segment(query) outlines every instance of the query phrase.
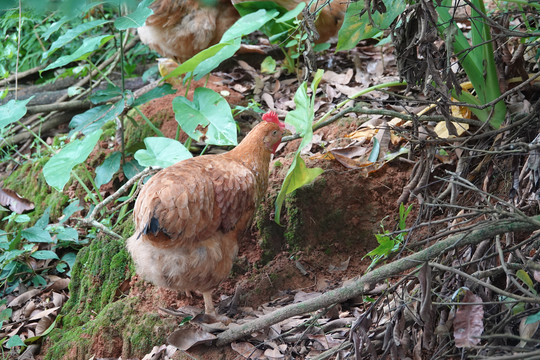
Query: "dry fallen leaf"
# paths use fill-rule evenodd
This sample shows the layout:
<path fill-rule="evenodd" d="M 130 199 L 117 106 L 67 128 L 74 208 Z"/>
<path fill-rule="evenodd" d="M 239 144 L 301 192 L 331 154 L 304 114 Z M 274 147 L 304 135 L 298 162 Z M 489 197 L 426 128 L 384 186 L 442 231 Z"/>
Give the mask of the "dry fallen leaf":
<path fill-rule="evenodd" d="M 231 343 L 231 348 L 246 359 L 251 359 L 255 360 L 263 357 L 263 352 L 262 350 L 255 347 L 255 346 L 248 342 L 235 342 Z"/>
<path fill-rule="evenodd" d="M 0 205 L 4 206 L 18 214 L 21 214 L 26 211 L 33 210 L 34 208 L 34 203 L 24 198 L 23 198 L 14 191 L 9 189 L 0 189 Z"/>
<path fill-rule="evenodd" d="M 217 338 L 217 337 L 205 331 L 191 327 L 187 327 L 175 331 L 168 336 L 167 341 L 169 344 L 174 346 L 181 350 L 185 351 L 196 345 L 206 343 L 210 343 Z"/>
<path fill-rule="evenodd" d="M 26 302 L 26 301 L 39 294 L 43 291 L 39 289 L 33 289 L 28 291 L 27 291 L 18 296 L 14 299 L 8 304 L 8 307 L 12 307 L 11 308 L 20 306 Z"/>
<path fill-rule="evenodd" d="M 453 322 L 455 343 L 457 348 L 474 346 L 479 344 L 480 340 L 479 336 L 483 333 L 484 328 L 483 321 L 484 310 L 482 304 L 469 305 L 465 304 L 459 306 L 456 311 L 454 320 Z M 470 290 L 465 290 L 465 294 L 462 300 L 463 303 L 481 303 L 482 299 L 478 296 L 474 295 Z"/>

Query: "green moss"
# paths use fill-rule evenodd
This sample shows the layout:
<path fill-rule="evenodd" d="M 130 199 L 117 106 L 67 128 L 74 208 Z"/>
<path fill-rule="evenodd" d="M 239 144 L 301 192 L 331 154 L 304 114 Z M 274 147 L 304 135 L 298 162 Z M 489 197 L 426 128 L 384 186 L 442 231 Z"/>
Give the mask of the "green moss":
<path fill-rule="evenodd" d="M 126 117 L 125 122 L 125 147 L 128 152 L 133 153 L 139 148 L 144 147 L 143 140 L 147 137 L 153 137 L 158 135 L 151 129 L 135 110 L 131 110 Z M 152 117 L 151 122 L 158 128 L 160 128 L 164 121 L 170 118 L 170 112 L 164 108 L 163 112 L 159 112 Z"/>
<path fill-rule="evenodd" d="M 287 215 L 287 227 L 284 234 L 286 242 L 290 246 L 290 251 L 295 252 L 301 249 L 302 245 L 303 233 L 303 224 L 302 212 L 298 205 L 298 199 L 296 196 L 297 190 L 291 196 L 287 197 L 285 203 L 285 207 Z"/>
<path fill-rule="evenodd" d="M 121 297 L 120 285 L 132 276 L 131 261 L 122 240 L 104 238 L 93 242 L 87 247 L 80 251 L 72 271 L 72 280 L 70 284 L 70 298 L 61 310 L 63 317 L 61 327 L 56 329 L 50 334 L 48 350 L 45 359 L 60 359 L 64 357 L 79 359 L 85 359 L 95 351 L 90 347 L 98 343 L 111 354 L 100 354 L 109 357 L 117 357 L 121 354 L 113 352 L 122 349 L 122 357 L 141 357 L 151 349 L 153 344 L 165 342 L 165 336 L 177 325 L 174 319 L 162 319 L 156 313 L 136 314 L 134 309 L 140 300 L 136 297 Z"/>
<path fill-rule="evenodd" d="M 259 243 L 263 252 L 261 258 L 261 265 L 268 263 L 280 251 L 284 244 L 283 241 L 283 227 L 275 223 L 271 215 L 274 210 L 274 203 L 277 196 L 272 196 L 271 198 L 261 204 L 258 209 L 255 216 L 255 222 L 259 231 L 260 239 Z"/>

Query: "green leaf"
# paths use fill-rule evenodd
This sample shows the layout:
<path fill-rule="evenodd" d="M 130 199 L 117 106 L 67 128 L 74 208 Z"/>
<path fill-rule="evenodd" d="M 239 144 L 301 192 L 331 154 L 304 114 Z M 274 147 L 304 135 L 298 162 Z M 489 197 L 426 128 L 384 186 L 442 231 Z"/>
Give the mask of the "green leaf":
<path fill-rule="evenodd" d="M 380 149 L 380 144 L 377 138 L 373 137 L 373 148 L 369 156 L 368 161 L 372 163 L 376 162 L 378 160 Z"/>
<path fill-rule="evenodd" d="M 107 23 L 111 21 L 105 20 L 96 20 L 80 24 L 73 29 L 69 29 L 66 33 L 62 35 L 55 41 L 51 45 L 48 51 L 44 52 L 41 59 L 46 59 L 58 49 L 63 47 L 70 42 L 78 37 L 85 32 L 92 29 Z"/>
<path fill-rule="evenodd" d="M 216 54 L 209 58 L 202 61 L 196 68 L 193 72 L 194 79 L 198 80 L 202 78 L 216 68 L 224 61 L 230 58 L 240 49 L 241 43 L 241 38 L 236 38 L 229 41 L 231 44 L 228 45 L 220 49 Z"/>
<path fill-rule="evenodd" d="M 146 20 L 154 12 L 147 7 L 154 1 L 152 0 L 144 0 L 139 3 L 137 8 L 135 11 L 128 15 L 120 17 L 115 20 L 114 25 L 118 30 L 125 30 L 129 28 L 135 28 L 143 26 Z"/>
<path fill-rule="evenodd" d="M 55 259 L 59 259 L 56 253 L 52 251 L 48 250 L 38 250 L 31 254 L 31 258 L 32 257 L 39 260 Z"/>
<path fill-rule="evenodd" d="M 370 15 L 376 27 L 371 25 L 367 12 L 364 12 L 359 20 L 358 16 L 364 9 L 365 2 L 361 1 L 351 2 L 346 12 L 343 24 L 338 33 L 338 42 L 336 51 L 349 50 L 355 47 L 359 41 L 373 37 L 383 30 L 387 29 L 391 24 L 405 9 L 406 3 L 401 0 L 383 0 L 388 12 L 382 14 L 376 11 Z"/>
<path fill-rule="evenodd" d="M 85 39 L 80 47 L 73 53 L 69 55 L 62 56 L 55 61 L 51 64 L 47 66 L 44 70 L 40 71 L 41 72 L 53 69 L 64 66 L 74 61 L 81 60 L 85 59 L 88 55 L 96 50 L 101 46 L 115 37 L 112 35 L 103 35 L 101 36 L 93 37 Z"/>
<path fill-rule="evenodd" d="M 176 90 L 172 88 L 171 84 L 166 83 L 147 92 L 141 96 L 136 99 L 132 105 L 133 107 L 141 105 L 146 103 L 151 100 L 162 97 L 166 95 L 172 94 L 176 93 Z"/>
<path fill-rule="evenodd" d="M 51 206 L 48 206 L 41 217 L 36 222 L 34 226 L 40 228 L 45 229 L 46 227 L 49 223 L 50 218 L 50 214 Z"/>
<path fill-rule="evenodd" d="M 22 237 L 26 239 L 30 242 L 37 243 L 53 243 L 54 241 L 51 237 L 48 231 L 42 228 L 34 226 L 23 230 L 21 232 Z"/>
<path fill-rule="evenodd" d="M 525 324 L 531 324 L 540 321 L 540 311 L 535 314 L 528 316 L 525 322 Z"/>
<path fill-rule="evenodd" d="M 272 74 L 276 72 L 276 62 L 271 56 L 267 56 L 263 61 L 261 64 L 261 72 L 265 74 Z"/>
<path fill-rule="evenodd" d="M 43 174 L 47 183 L 59 191 L 61 191 L 69 180 L 73 167 L 85 161 L 97 143 L 102 133 L 101 129 L 87 136 L 83 140 L 77 139 L 68 144 L 57 154 L 50 159 L 45 165 L 43 169 Z"/>
<path fill-rule="evenodd" d="M 527 272 L 521 269 L 516 272 L 516 276 L 528 286 L 529 290 L 530 290 L 535 293 L 536 293 L 535 288 L 534 290 L 534 285 L 532 280 Z"/>
<path fill-rule="evenodd" d="M 124 100 L 120 99 L 116 104 L 103 105 L 92 108 L 81 114 L 79 114 L 73 117 L 69 125 L 72 129 L 70 132 L 70 136 L 77 132 L 81 132 L 85 135 L 93 133 L 108 122 L 113 120 L 123 112 L 125 104 Z"/>
<path fill-rule="evenodd" d="M 14 335 L 6 342 L 5 346 L 10 349 L 14 347 L 19 346 L 25 347 L 26 345 L 18 335 Z"/>
<path fill-rule="evenodd" d="M 286 117 L 285 122 L 294 126 L 296 131 L 303 138 L 285 178 L 275 203 L 275 220 L 279 225 L 281 208 L 287 194 L 305 185 L 310 183 L 324 171 L 319 168 L 308 169 L 300 155 L 302 149 L 310 143 L 313 135 L 312 129 L 314 114 L 314 95 L 312 99 L 307 94 L 307 83 L 303 82 L 294 95 L 294 101 L 296 105 L 296 109 L 288 113 Z M 318 70 L 313 79 L 311 89 L 315 95 L 318 84 L 322 78 L 323 70 Z"/>
<path fill-rule="evenodd" d="M 75 243 L 79 239 L 77 230 L 73 228 L 69 227 L 65 227 L 65 228 L 60 229 L 57 234 L 57 240 L 66 241 L 75 241 Z"/>
<path fill-rule="evenodd" d="M 120 87 L 108 83 L 106 89 L 100 90 L 95 91 L 89 98 L 92 103 L 96 104 L 108 101 L 113 98 L 122 95 L 122 91 Z"/>
<path fill-rule="evenodd" d="M 235 40 L 233 40 L 223 43 L 219 43 L 208 48 L 200 52 L 199 53 L 183 63 L 164 77 L 163 80 L 173 77 L 178 77 L 189 72 L 193 72 L 201 62 L 212 57 L 213 56 L 226 46 L 234 44 Z"/>
<path fill-rule="evenodd" d="M 24 117 L 27 111 L 26 105 L 31 101 L 34 96 L 27 99 L 18 101 L 16 100 L 11 100 L 7 102 L 7 104 L 0 106 L 0 130 L 14 122 L 19 120 Z"/>
<path fill-rule="evenodd" d="M 252 13 L 243 16 L 224 33 L 222 37 L 221 42 L 226 42 L 230 40 L 236 39 L 249 34 L 259 29 L 269 21 L 277 16 L 280 13 L 276 10 L 266 10 L 262 9 Z"/>
<path fill-rule="evenodd" d="M 276 22 L 281 23 L 287 22 L 290 20 L 296 19 L 299 14 L 300 16 L 300 14 L 306 6 L 306 2 L 300 2 L 295 8 L 289 11 L 280 17 L 276 19 Z"/>
<path fill-rule="evenodd" d="M 150 166 L 159 166 L 165 168 L 178 162 L 192 157 L 192 154 L 179 142 L 173 139 L 161 137 L 148 137 L 144 139 L 146 146 L 146 150 L 138 150 L 134 156 L 141 166 L 147 167 Z"/>
<path fill-rule="evenodd" d="M 144 167 L 140 165 L 136 159 L 132 159 L 123 165 L 122 170 L 123 168 L 123 172 L 127 179 L 131 179 L 134 176 L 140 172 L 144 170 Z"/>
<path fill-rule="evenodd" d="M 196 128 L 199 124 L 204 127 L 208 126 L 208 130 L 206 134 L 206 143 L 216 145 L 237 145 L 237 131 L 236 124 L 232 116 L 230 107 L 226 100 L 219 94 L 212 90 L 207 88 L 196 88 L 194 94 L 193 103 L 184 97 L 177 97 L 172 102 L 176 120 L 184 131 L 191 137 L 198 141 L 202 135 Z"/>
<path fill-rule="evenodd" d="M 69 277 L 70 275 L 72 267 L 73 268 L 76 258 L 76 253 L 72 252 L 71 252 L 64 254 L 61 259 L 61 261 L 63 261 L 67 263 L 70 268 L 70 270 L 67 274 Z"/>
<path fill-rule="evenodd" d="M 121 161 L 121 157 L 122 157 L 120 152 L 114 152 L 108 156 L 102 164 L 96 168 L 96 172 L 95 183 L 98 188 L 107 183 L 111 180 L 114 174 L 119 170 Z"/>
<path fill-rule="evenodd" d="M 63 216 L 59 221 L 60 225 L 66 221 L 76 212 L 84 209 L 84 207 L 83 206 L 79 206 L 79 200 L 76 200 L 72 202 L 63 210 Z"/>

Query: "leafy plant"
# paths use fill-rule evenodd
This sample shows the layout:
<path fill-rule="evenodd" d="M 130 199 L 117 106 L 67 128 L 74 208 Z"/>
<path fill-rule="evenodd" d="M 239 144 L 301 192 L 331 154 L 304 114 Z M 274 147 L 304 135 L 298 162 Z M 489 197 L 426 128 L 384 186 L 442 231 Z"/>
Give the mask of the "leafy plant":
<path fill-rule="evenodd" d="M 483 0 L 470 0 L 474 7 L 471 11 L 471 45 L 450 14 L 449 10 L 453 3 L 449 0 L 444 0 L 436 8 L 439 18 L 438 24 L 439 31 L 445 40 L 450 52 L 455 54 L 475 89 L 476 96 L 466 91 L 459 91 L 453 90 L 453 96 L 459 100 L 474 105 L 482 105 L 487 104 L 501 96 L 496 68 L 490 28 L 485 19 L 486 12 Z M 506 115 L 506 107 L 505 102 L 501 100 L 494 105 L 483 109 L 471 107 L 471 111 L 482 121 L 489 121 L 494 128 L 499 128 L 505 119 Z"/>
<path fill-rule="evenodd" d="M 318 70 L 311 84 L 312 96 L 308 96 L 307 91 L 307 83 L 303 82 L 298 89 L 294 97 L 294 101 L 296 105 L 296 109 L 288 113 L 286 117 L 285 122 L 293 126 L 298 134 L 302 137 L 302 141 L 295 155 L 292 163 L 287 173 L 275 203 L 275 220 L 279 225 L 281 208 L 285 199 L 286 195 L 303 186 L 310 183 L 324 171 L 319 168 L 307 168 L 304 161 L 301 157 L 301 150 L 308 145 L 311 141 L 313 134 L 312 128 L 314 116 L 314 104 L 316 91 L 323 74 L 323 70 Z"/>
<path fill-rule="evenodd" d="M 406 219 L 412 209 L 412 203 L 406 210 L 402 202 L 399 207 L 399 221 L 398 225 L 399 233 L 395 235 L 385 229 L 383 224 L 381 224 L 382 233 L 375 234 L 379 246 L 365 255 L 364 258 L 368 256 L 372 259 L 371 263 L 366 270 L 367 273 L 382 260 L 389 257 L 393 253 L 397 251 L 406 238 L 408 233 L 406 231 Z"/>

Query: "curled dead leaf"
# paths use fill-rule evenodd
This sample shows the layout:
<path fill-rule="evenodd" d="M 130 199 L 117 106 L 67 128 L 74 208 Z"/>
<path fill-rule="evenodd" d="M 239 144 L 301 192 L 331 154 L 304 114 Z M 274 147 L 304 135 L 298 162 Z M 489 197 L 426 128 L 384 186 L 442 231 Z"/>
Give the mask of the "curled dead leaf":
<path fill-rule="evenodd" d="M 246 359 L 258 359 L 263 357 L 263 352 L 262 350 L 255 347 L 255 346 L 248 342 L 234 342 L 232 343 L 231 344 L 231 348 Z"/>
<path fill-rule="evenodd" d="M 483 321 L 484 310 L 482 304 L 476 304 L 472 305 L 468 304 L 464 304 L 459 306 L 456 311 L 453 323 L 455 344 L 457 348 L 474 346 L 479 344 L 480 340 L 479 336 L 483 333 L 484 328 Z M 462 301 L 464 303 L 481 303 L 482 299 L 478 296 L 474 295 L 470 290 L 465 290 L 465 294 Z"/>
<path fill-rule="evenodd" d="M 34 207 L 34 203 L 24 198 L 23 198 L 14 191 L 9 189 L 4 189 L 0 188 L 0 205 L 4 206 L 18 214 L 22 214 L 23 212 L 33 210 L 35 206 Z"/>
<path fill-rule="evenodd" d="M 49 315 L 40 319 L 37 324 L 35 331 L 35 335 L 38 336 L 43 334 L 50 326 L 54 321 L 54 316 L 50 315 Z"/>
<path fill-rule="evenodd" d="M 172 345 L 181 350 L 185 351 L 196 345 L 207 343 L 208 344 L 217 339 L 217 337 L 203 330 L 192 327 L 186 327 L 175 331 L 168 336 L 167 341 L 170 345 Z"/>
<path fill-rule="evenodd" d="M 36 296 L 42 292 L 42 290 L 38 289 L 32 289 L 30 290 L 25 292 L 18 296 L 14 299 L 8 304 L 8 307 L 12 307 L 11 308 L 20 306 L 33 297 Z"/>

